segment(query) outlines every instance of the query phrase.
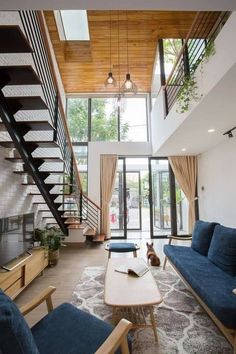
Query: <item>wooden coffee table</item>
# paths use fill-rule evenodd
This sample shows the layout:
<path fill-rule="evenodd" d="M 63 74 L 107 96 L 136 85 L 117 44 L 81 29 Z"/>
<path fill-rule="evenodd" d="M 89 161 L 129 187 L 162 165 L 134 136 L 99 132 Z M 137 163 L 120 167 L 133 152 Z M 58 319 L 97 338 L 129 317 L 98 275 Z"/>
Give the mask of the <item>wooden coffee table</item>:
<path fill-rule="evenodd" d="M 160 304 L 163 300 L 155 280 L 150 270 L 141 277 L 133 276 L 115 271 L 118 266 L 125 265 L 128 267 L 139 262 L 146 262 L 141 258 L 115 258 L 113 259 L 109 259 L 105 279 L 105 286 L 104 303 L 113 307 L 113 321 L 115 325 L 121 317 L 129 319 L 133 324 L 133 328 L 144 327 L 152 327 L 156 341 L 158 340 L 154 315 L 153 312 L 153 305 Z M 147 321 L 148 316 L 150 316 L 150 322 Z"/>

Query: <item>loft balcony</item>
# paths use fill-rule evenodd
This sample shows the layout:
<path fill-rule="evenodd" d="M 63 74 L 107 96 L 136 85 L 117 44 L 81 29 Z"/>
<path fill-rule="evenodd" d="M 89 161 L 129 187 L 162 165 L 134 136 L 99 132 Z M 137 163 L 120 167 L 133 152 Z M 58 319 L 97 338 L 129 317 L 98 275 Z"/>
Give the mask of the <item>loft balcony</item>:
<path fill-rule="evenodd" d="M 165 88 L 161 87 L 152 111 L 152 131 L 154 132 L 152 138 L 154 155 L 165 156 L 186 154 L 199 154 L 204 152 L 224 141 L 226 138 L 223 134 L 230 129 L 235 126 L 235 118 L 236 104 L 235 100 L 236 84 L 236 50 L 234 44 L 234 29 L 236 25 L 236 14 L 232 13 L 226 22 L 214 41 L 214 51 L 205 62 L 199 64 L 194 74 L 195 79 L 197 100 L 191 100 L 186 110 L 183 109 L 184 101 L 179 103 L 177 98 L 171 102 L 168 113 L 166 113 Z M 208 130 L 215 132 L 209 135 Z M 183 114 L 179 111 L 184 110 Z"/>

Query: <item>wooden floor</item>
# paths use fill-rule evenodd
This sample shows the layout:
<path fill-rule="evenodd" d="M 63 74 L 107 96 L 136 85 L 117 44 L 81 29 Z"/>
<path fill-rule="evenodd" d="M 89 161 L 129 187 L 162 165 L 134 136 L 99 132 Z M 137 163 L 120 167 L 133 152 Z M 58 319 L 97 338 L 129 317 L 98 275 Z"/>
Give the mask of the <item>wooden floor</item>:
<path fill-rule="evenodd" d="M 43 275 L 36 278 L 15 300 L 18 306 L 20 306 L 29 301 L 37 294 L 47 286 L 52 285 L 56 287 L 57 289 L 53 296 L 53 303 L 55 307 L 64 302 L 70 302 L 72 293 L 80 278 L 85 267 L 90 266 L 97 266 L 106 265 L 108 258 L 107 250 L 105 252 L 105 244 L 89 244 L 91 243 L 77 246 L 68 246 L 62 248 L 59 263 L 54 267 L 46 268 Z M 25 317 L 30 325 L 31 326 L 46 314 L 46 305 L 42 304 L 35 310 Z M 154 241 L 155 249 L 161 259 L 163 264 L 164 255 L 162 250 L 164 245 L 167 241 L 164 239 Z M 138 240 L 137 242 L 140 246 L 140 251 L 138 251 L 138 257 L 146 257 L 146 240 Z M 112 257 L 117 257 L 132 256 L 132 254 L 131 253 L 124 255 L 112 254 Z"/>

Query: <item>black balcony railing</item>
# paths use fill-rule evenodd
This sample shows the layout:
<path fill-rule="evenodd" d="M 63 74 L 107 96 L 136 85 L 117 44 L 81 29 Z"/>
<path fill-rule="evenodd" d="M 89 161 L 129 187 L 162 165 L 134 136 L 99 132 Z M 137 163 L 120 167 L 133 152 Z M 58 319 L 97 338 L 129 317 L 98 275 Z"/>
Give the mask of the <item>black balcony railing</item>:
<path fill-rule="evenodd" d="M 198 12 L 183 44 L 176 61 L 168 78 L 164 87 L 165 91 L 166 105 L 167 114 L 175 103 L 184 84 L 185 79 L 193 76 L 195 71 L 204 58 L 208 55 L 210 51 L 213 51 L 213 44 L 216 37 L 227 20 L 231 12 Z"/>

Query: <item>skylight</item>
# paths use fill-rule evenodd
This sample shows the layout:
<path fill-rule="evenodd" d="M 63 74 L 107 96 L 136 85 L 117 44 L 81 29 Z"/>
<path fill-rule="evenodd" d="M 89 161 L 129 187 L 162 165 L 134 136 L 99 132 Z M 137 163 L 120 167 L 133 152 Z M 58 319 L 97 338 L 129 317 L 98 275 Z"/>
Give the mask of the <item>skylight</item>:
<path fill-rule="evenodd" d="M 87 14 L 87 10 L 61 10 L 59 11 L 54 11 L 57 25 L 59 34 L 61 40 L 75 40 L 86 41 L 90 40 L 89 33 Z"/>

